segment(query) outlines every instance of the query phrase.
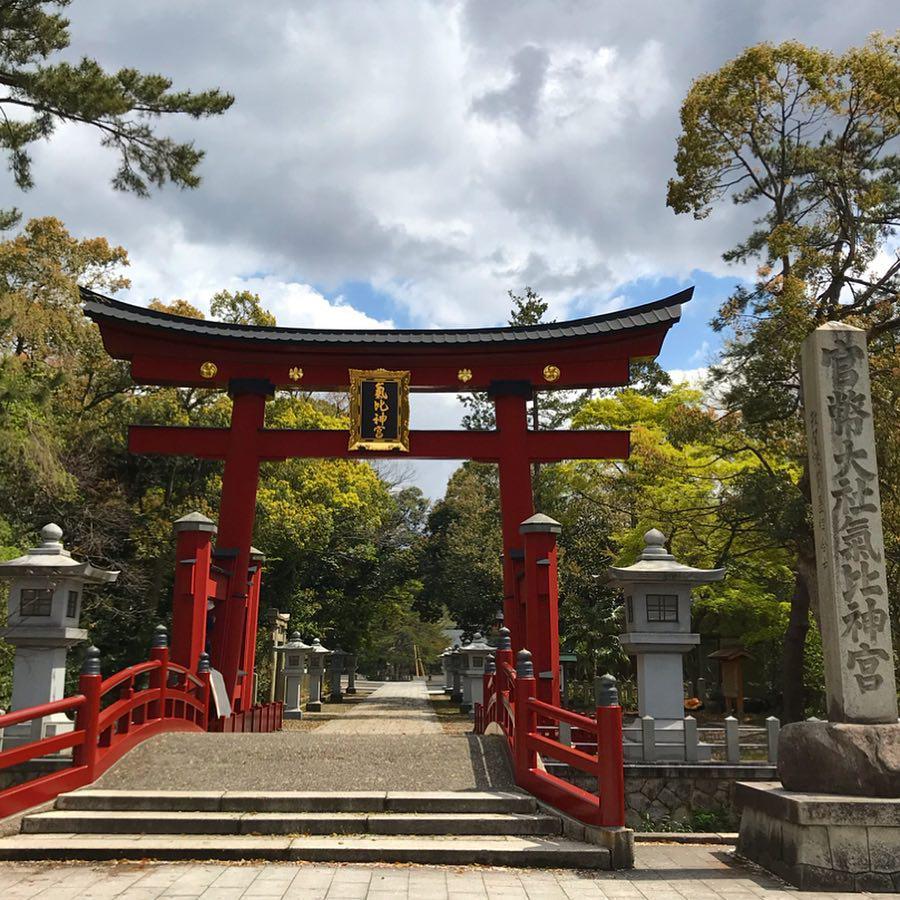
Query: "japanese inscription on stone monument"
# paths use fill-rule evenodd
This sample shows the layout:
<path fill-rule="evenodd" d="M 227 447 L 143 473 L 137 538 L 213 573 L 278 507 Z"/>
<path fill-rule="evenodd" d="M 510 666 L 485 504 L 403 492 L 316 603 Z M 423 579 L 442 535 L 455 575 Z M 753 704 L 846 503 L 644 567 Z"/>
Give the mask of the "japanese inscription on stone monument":
<path fill-rule="evenodd" d="M 802 372 L 816 546 L 819 609 L 822 632 L 829 720 L 834 721 L 872 723 L 897 721 L 897 704 L 885 569 L 884 547 L 865 331 L 838 323 L 828 323 L 807 336 L 802 347 Z"/>
<path fill-rule="evenodd" d="M 349 449 L 388 450 L 409 451 L 409 371 L 371 370 L 350 369 L 350 433 Z"/>

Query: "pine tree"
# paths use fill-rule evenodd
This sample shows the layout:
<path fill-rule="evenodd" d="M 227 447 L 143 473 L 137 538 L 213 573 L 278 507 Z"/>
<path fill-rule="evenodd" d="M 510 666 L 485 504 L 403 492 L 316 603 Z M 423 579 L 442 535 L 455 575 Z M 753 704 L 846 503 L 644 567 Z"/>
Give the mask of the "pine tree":
<path fill-rule="evenodd" d="M 112 180 L 113 188 L 146 197 L 151 189 L 170 182 L 183 188 L 194 188 L 201 182 L 197 170 L 204 154 L 192 144 L 156 134 L 150 122 L 168 114 L 182 113 L 195 118 L 221 114 L 232 105 L 234 97 L 217 89 L 198 92 L 171 90 L 172 80 L 160 74 L 144 74 L 133 68 L 124 68 L 108 74 L 96 60 L 84 57 L 76 64 L 50 59 L 70 46 L 69 22 L 59 11 L 69 5 L 69 0 L 0 0 L 0 83 L 6 90 L 0 101 L 3 123 L 0 133 L 0 150 L 6 150 L 16 186 L 25 191 L 34 185 L 30 144 L 51 137 L 59 123 L 79 123 L 98 130 L 102 145 L 117 151 L 120 163 Z M 12 227 L 21 218 L 17 209 L 0 210 L 0 230 Z"/>

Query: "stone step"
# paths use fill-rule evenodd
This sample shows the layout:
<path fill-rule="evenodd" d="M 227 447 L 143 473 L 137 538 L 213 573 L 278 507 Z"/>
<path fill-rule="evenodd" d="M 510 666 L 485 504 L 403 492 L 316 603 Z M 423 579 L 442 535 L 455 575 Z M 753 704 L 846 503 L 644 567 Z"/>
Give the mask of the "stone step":
<path fill-rule="evenodd" d="M 122 859 L 193 860 L 259 860 L 466 865 L 477 864 L 498 866 L 608 869 L 611 865 L 607 848 L 556 837 L 485 836 L 477 838 L 440 836 L 403 838 L 379 835 L 346 837 L 226 836 L 197 837 L 182 834 L 126 837 L 88 837 L 72 834 L 24 834 L 0 839 L 0 860 L 99 860 Z"/>
<path fill-rule="evenodd" d="M 534 813 L 537 804 L 532 796 L 521 793 L 500 791 L 418 792 L 371 791 L 329 792 L 299 791 L 252 792 L 244 791 L 140 791 L 84 789 L 58 796 L 55 806 L 56 810 L 81 811 L 237 812 L 275 812 L 442 813 Z"/>
<path fill-rule="evenodd" d="M 393 835 L 554 835 L 560 833 L 560 820 L 553 816 L 529 813 L 453 813 L 255 812 L 58 810 L 26 815 L 21 826 L 23 834 L 51 834 L 55 833 L 129 835 L 181 833 L 187 835 L 333 835 L 337 834 L 358 835 L 372 834 Z"/>

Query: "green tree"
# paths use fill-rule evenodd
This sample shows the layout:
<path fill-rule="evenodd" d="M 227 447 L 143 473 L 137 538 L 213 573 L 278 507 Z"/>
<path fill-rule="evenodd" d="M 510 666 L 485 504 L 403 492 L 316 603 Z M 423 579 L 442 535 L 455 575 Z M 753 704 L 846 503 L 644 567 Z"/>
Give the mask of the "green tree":
<path fill-rule="evenodd" d="M 82 315 L 77 286 L 80 281 L 110 293 L 126 285 L 127 253 L 101 239 L 74 239 L 55 218 L 31 221 L 19 235 L 0 243 L 0 554 L 10 557 L 32 545 L 41 526 L 54 519 L 64 527 L 66 545 L 76 555 L 122 572 L 117 584 L 87 592 L 81 621 L 102 651 L 106 673 L 145 658 L 153 627 L 169 617 L 175 559 L 171 521 L 195 508 L 216 520 L 221 486 L 222 462 L 174 456 L 129 456 L 124 425 L 131 423 L 227 427 L 232 403 L 223 392 L 190 388 L 133 387 L 126 364 L 108 358 L 95 325 Z M 372 467 L 360 461 L 296 459 L 262 466 L 255 540 L 268 556 L 262 589 L 263 623 L 269 606 L 292 613 L 292 627 L 353 650 L 361 646 L 375 623 L 390 619 L 390 609 L 412 610 L 420 590 L 419 557 L 427 502 L 414 490 L 394 492 Z M 346 416 L 334 401 L 288 392 L 278 395 L 266 411 L 270 426 L 283 428 L 346 428 Z M 155 309 L 203 319 L 202 313 L 182 300 L 151 303 Z M 0 643 L 0 706 L 9 687 L 10 649 Z M 71 657 L 70 688 L 80 662 L 77 651 Z"/>
<path fill-rule="evenodd" d="M 502 545 L 499 502 L 499 482 L 496 466 L 465 462 L 450 478 L 444 498 L 436 503 L 428 517 L 428 539 L 423 551 L 422 564 L 423 589 L 416 607 L 427 618 L 436 619 L 445 607 L 451 619 L 469 635 L 486 630 L 492 623 L 502 600 L 502 582 L 501 561 Z"/>
<path fill-rule="evenodd" d="M 210 306 L 210 312 L 213 317 L 221 321 L 236 324 L 262 326 L 274 326 L 276 322 L 275 316 L 263 307 L 259 295 L 246 290 L 235 292 L 224 290 L 213 295 Z"/>
<path fill-rule="evenodd" d="M 872 36 L 865 45 L 838 55 L 790 41 L 779 45 L 761 44 L 750 48 L 716 72 L 696 79 L 681 108 L 682 129 L 676 156 L 677 177 L 669 182 L 668 203 L 675 211 L 705 218 L 727 199 L 751 207 L 758 216 L 748 237 L 723 255 L 730 262 L 758 261 L 758 279 L 752 287 L 739 287 L 721 307 L 712 325 L 728 336 L 720 363 L 710 370 L 726 411 L 720 423 L 724 441 L 754 442 L 761 457 L 788 455 L 796 461 L 792 469 L 768 467 L 746 482 L 748 513 L 765 522 L 795 558 L 790 624 L 784 642 L 784 714 L 788 720 L 803 718 L 802 670 L 810 607 L 816 608 L 817 593 L 805 445 L 801 418 L 797 359 L 800 342 L 814 328 L 829 320 L 846 321 L 868 330 L 877 420 L 895 422 L 900 375 L 896 330 L 900 325 L 900 259 L 888 251 L 900 222 L 900 161 L 895 150 L 900 129 L 900 37 Z M 890 456 L 896 429 L 881 428 L 878 441 L 886 515 L 897 510 L 897 458 Z M 887 528 L 893 542 L 888 552 L 896 572 L 899 547 L 896 527 Z"/>
<path fill-rule="evenodd" d="M 124 68 L 108 74 L 96 60 L 85 57 L 77 64 L 51 59 L 70 45 L 69 22 L 61 13 L 70 0 L 6 0 L 0 4 L 0 83 L 6 90 L 0 101 L 3 125 L 0 131 L 0 146 L 7 154 L 16 185 L 24 191 L 34 186 L 30 144 L 51 137 L 59 123 L 81 123 L 97 130 L 103 145 L 119 153 L 119 165 L 111 183 L 116 189 L 147 196 L 151 186 L 162 187 L 167 181 L 184 188 L 194 188 L 201 182 L 197 170 L 204 154 L 190 142 L 181 142 L 155 133 L 152 122 L 167 114 L 185 114 L 195 118 L 221 114 L 231 106 L 234 97 L 217 89 L 198 92 L 172 90 L 172 80 L 160 74 L 144 74 L 133 68 Z M 20 219 L 17 210 L 0 211 L 0 227 L 9 228 Z"/>

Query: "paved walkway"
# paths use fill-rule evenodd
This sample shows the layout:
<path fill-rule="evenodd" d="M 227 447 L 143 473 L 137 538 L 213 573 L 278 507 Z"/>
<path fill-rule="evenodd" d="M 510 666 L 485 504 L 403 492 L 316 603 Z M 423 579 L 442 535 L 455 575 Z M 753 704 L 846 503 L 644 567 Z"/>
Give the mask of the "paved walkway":
<path fill-rule="evenodd" d="M 152 864 L 0 864 L 0 895 L 6 900 L 79 900 L 90 897 L 123 900 L 154 900 L 167 897 L 200 898 L 207 900 L 249 900 L 253 898 L 282 900 L 363 900 L 515 900 L 715 900 L 827 900 L 874 897 L 868 894 L 839 895 L 801 892 L 785 886 L 772 877 L 737 864 L 726 847 L 653 845 L 638 847 L 637 868 L 627 872 L 603 873 L 581 871 L 401 866 L 330 866 L 318 864 L 276 865 Z"/>
<path fill-rule="evenodd" d="M 393 734 L 410 735 L 442 733 L 442 729 L 429 701 L 426 682 L 417 680 L 408 682 L 388 682 L 379 687 L 363 701 L 346 713 L 316 729 L 317 734 Z"/>

